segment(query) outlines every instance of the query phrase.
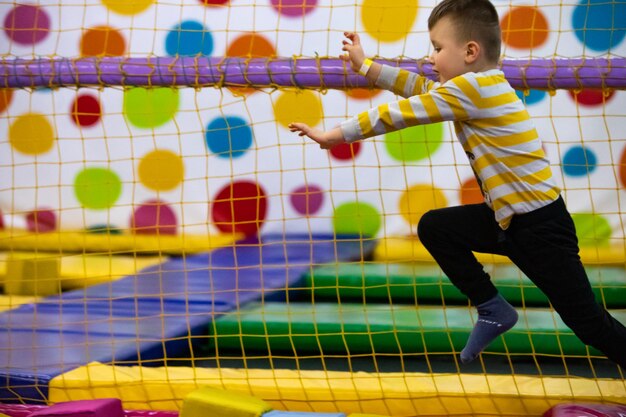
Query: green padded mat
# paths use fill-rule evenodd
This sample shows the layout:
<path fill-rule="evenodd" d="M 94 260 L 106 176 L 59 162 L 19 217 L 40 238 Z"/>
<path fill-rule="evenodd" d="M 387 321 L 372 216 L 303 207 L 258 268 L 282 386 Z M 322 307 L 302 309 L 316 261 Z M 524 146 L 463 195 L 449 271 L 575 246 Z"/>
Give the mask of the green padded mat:
<path fill-rule="evenodd" d="M 346 263 L 315 268 L 307 275 L 302 288 L 291 290 L 291 295 L 310 299 L 334 301 L 367 301 L 406 303 L 467 304 L 467 299 L 448 279 L 435 263 L 426 264 Z M 513 305 L 548 306 L 547 298 L 516 266 L 508 264 L 494 264 L 484 266 L 499 291 Z M 591 266 L 586 269 L 597 298 L 609 308 L 626 307 L 626 272 L 623 267 L 609 267 Z"/>
<path fill-rule="evenodd" d="M 382 304 L 378 305 L 322 303 L 281 303 L 250 304 L 240 311 L 228 314 L 214 321 L 210 327 L 212 349 L 252 355 L 256 352 L 264 355 L 351 354 L 415 353 L 430 352 L 448 353 L 462 349 L 473 326 L 472 311 L 469 307 L 417 307 Z M 546 309 L 526 309 L 520 311 L 520 320 L 516 326 L 488 347 L 487 352 L 496 352 L 586 355 L 585 345 L 565 326 L 557 315 Z M 626 323 L 626 310 L 612 311 L 618 320 Z"/>

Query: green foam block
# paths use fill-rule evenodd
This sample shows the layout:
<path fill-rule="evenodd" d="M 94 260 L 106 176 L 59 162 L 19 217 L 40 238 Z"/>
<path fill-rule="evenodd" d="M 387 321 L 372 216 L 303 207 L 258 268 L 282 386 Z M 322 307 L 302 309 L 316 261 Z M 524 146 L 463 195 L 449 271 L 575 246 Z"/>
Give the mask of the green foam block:
<path fill-rule="evenodd" d="M 306 291 L 308 299 L 322 300 L 394 302 L 415 304 L 419 302 L 441 304 L 467 304 L 467 298 L 453 285 L 435 263 L 425 264 L 347 263 L 318 267 L 307 274 L 305 284 L 302 288 L 292 291 L 292 295 L 300 295 Z M 515 305 L 538 306 L 549 306 L 547 298 L 515 265 L 501 264 L 492 264 L 484 266 L 499 291 L 508 301 Z M 609 308 L 626 308 L 626 272 L 623 267 L 611 267 L 589 266 L 586 270 L 597 299 Z"/>
<path fill-rule="evenodd" d="M 180 415 L 182 417 L 258 417 L 271 410 L 270 405 L 258 398 L 234 392 L 207 387 L 203 387 L 192 392 L 185 397 Z"/>
<path fill-rule="evenodd" d="M 224 350 L 238 353 L 271 355 L 341 354 L 430 353 L 446 353 L 459 352 L 464 346 L 473 327 L 475 312 L 468 307 L 420 307 L 380 304 L 376 305 L 323 303 L 308 304 L 302 303 L 264 303 L 252 304 L 237 312 L 228 314 L 214 321 L 210 327 L 212 349 Z M 548 309 L 519 309 L 520 319 L 515 327 L 493 342 L 485 351 L 492 352 L 586 355 L 586 347 L 560 319 L 557 314 Z M 613 311 L 614 317 L 626 323 L 626 311 Z"/>

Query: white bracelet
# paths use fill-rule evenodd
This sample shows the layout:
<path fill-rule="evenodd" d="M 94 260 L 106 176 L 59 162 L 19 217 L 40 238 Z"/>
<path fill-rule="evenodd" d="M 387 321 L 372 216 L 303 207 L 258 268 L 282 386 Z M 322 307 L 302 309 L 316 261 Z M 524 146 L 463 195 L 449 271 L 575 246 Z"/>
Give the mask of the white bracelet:
<path fill-rule="evenodd" d="M 371 59 L 368 58 L 363 61 L 362 65 L 358 71 L 359 74 L 363 76 L 366 76 L 373 62 Z"/>

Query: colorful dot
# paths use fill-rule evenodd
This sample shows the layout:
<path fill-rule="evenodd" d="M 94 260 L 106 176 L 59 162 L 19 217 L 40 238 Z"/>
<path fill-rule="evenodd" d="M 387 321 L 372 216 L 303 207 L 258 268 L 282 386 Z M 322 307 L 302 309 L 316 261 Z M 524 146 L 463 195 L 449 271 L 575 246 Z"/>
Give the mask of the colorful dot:
<path fill-rule="evenodd" d="M 364 0 L 361 9 L 361 16 L 364 28 L 369 35 L 375 39 L 384 42 L 393 42 L 406 38 L 413 26 L 416 20 L 418 8 L 418 0 L 395 0 L 391 8 L 388 0 Z"/>
<path fill-rule="evenodd" d="M 118 30 L 105 26 L 98 26 L 89 29 L 82 34 L 79 47 L 81 56 L 87 57 L 120 56 L 124 55 L 126 50 L 126 42 L 123 36 Z"/>
<path fill-rule="evenodd" d="M 210 55 L 213 50 L 213 38 L 211 33 L 202 23 L 194 21 L 184 21 L 169 32 L 166 38 L 166 50 L 168 55 L 173 56 L 187 56 Z"/>
<path fill-rule="evenodd" d="M 563 157 L 562 163 L 562 167 L 565 174 L 570 176 L 577 177 L 588 175 L 594 171 L 597 163 L 597 159 L 594 152 L 581 146 L 574 146 L 567 151 Z"/>
<path fill-rule="evenodd" d="M 484 198 L 479 185 L 475 177 L 471 177 L 462 183 L 460 191 L 460 200 L 462 205 L 474 204 L 478 204 L 484 202 Z"/>
<path fill-rule="evenodd" d="M 522 91 L 518 90 L 517 89 L 516 94 L 521 101 L 526 105 L 532 105 L 537 103 L 541 101 L 545 98 L 547 93 L 543 90 L 538 90 L 533 89 L 529 90 Z"/>
<path fill-rule="evenodd" d="M 126 117 L 130 123 L 137 127 L 144 128 L 152 128 L 160 126 L 170 121 L 178 111 L 179 105 L 179 90 L 171 88 L 130 88 L 124 92 L 124 112 Z"/>
<path fill-rule="evenodd" d="M 334 147 L 330 149 L 331 156 L 339 160 L 351 160 L 356 158 L 359 154 L 361 150 L 361 142 L 355 142 L 350 144 L 342 144 Z"/>
<path fill-rule="evenodd" d="M 158 200 L 149 200 L 140 205 L 133 213 L 131 218 L 130 225 L 131 230 L 136 234 L 176 235 L 177 231 L 177 219 L 174 210 L 167 204 Z"/>
<path fill-rule="evenodd" d="M 4 88 L 0 88 L 0 113 L 4 112 L 9 106 L 11 102 L 13 95 L 13 90 L 11 89 Z"/>
<path fill-rule="evenodd" d="M 279 95 L 274 105 L 274 109 L 275 119 L 286 128 L 291 122 L 300 122 L 308 124 L 310 126 L 314 126 L 320 123 L 323 118 L 323 109 L 321 101 L 317 94 L 308 90 L 286 90 Z"/>
<path fill-rule="evenodd" d="M 511 9 L 501 18 L 502 38 L 503 42 L 510 47 L 522 49 L 528 49 L 540 46 L 547 40 L 549 32 L 549 27 L 547 19 L 544 15 L 537 7 L 527 6 L 519 6 Z"/>
<path fill-rule="evenodd" d="M 300 214 L 307 216 L 317 213 L 320 209 L 323 203 L 324 198 L 324 194 L 321 188 L 315 185 L 303 185 L 292 191 L 290 195 L 290 200 L 293 207 Z"/>
<path fill-rule="evenodd" d="M 4 229 L 4 217 L 2 212 L 0 209 L 0 230 Z"/>
<path fill-rule="evenodd" d="M 261 186 L 254 182 L 242 180 L 243 181 L 236 181 L 224 187 L 218 192 L 213 201 L 211 210 L 213 223 L 221 232 L 228 233 L 241 233 L 249 236 L 254 235 L 259 231 L 265 220 L 267 209 L 267 200 L 265 192 Z"/>
<path fill-rule="evenodd" d="M 625 146 L 623 152 L 622 150 L 622 155 L 619 160 L 619 173 L 618 173 L 620 181 L 622 182 L 622 188 L 626 190 L 626 148 Z"/>
<path fill-rule="evenodd" d="M 589 246 L 593 247 L 598 246 L 604 246 L 609 244 L 612 233 L 612 229 L 608 220 L 603 216 L 598 214 L 582 213 L 576 213 L 571 215 L 575 225 L 576 231 L 580 246 Z"/>
<path fill-rule="evenodd" d="M 442 191 L 429 185 L 418 184 L 412 186 L 402 194 L 399 203 L 399 211 L 403 218 L 412 226 L 416 226 L 423 215 L 428 211 L 432 209 L 442 208 L 448 205 L 446 197 Z"/>
<path fill-rule="evenodd" d="M 222 158 L 236 158 L 242 156 L 252 146 L 252 131 L 248 123 L 241 118 L 233 116 L 227 116 L 225 117 L 219 117 L 211 121 L 207 127 L 205 134 L 206 143 L 211 152 Z"/>
<path fill-rule="evenodd" d="M 385 145 L 387 150 L 391 157 L 397 160 L 406 162 L 421 160 L 427 158 L 438 150 L 443 140 L 443 123 L 434 123 L 436 124 L 419 125 L 393 132 L 385 134 Z"/>
<path fill-rule="evenodd" d="M 600 106 L 606 104 L 614 95 L 615 91 L 609 91 L 607 94 L 607 91 L 598 89 L 584 89 L 586 90 L 576 91 L 569 90 L 568 92 L 571 98 L 578 104 L 586 106 Z"/>
<path fill-rule="evenodd" d="M 155 150 L 147 154 L 140 160 L 138 168 L 138 175 L 141 182 L 147 188 L 157 191 L 166 191 L 171 190 L 179 186 L 183 180 L 184 176 L 184 166 L 182 158 L 177 154 L 168 150 Z"/>
<path fill-rule="evenodd" d="M 200 2 L 201 3 L 207 6 L 222 6 L 228 4 L 230 0 L 199 0 Z"/>
<path fill-rule="evenodd" d="M 122 184 L 120 179 L 116 173 L 108 169 L 99 167 L 89 167 L 79 172 L 76 176 L 74 182 L 74 191 L 77 199 L 83 207 L 90 209 L 99 210 L 106 209 L 112 207 L 121 195 L 122 188 Z"/>
<path fill-rule="evenodd" d="M 99 100 L 94 96 L 87 94 L 82 94 L 75 99 L 71 108 L 71 118 L 74 123 L 79 126 L 85 127 L 92 126 L 101 120 L 102 111 Z"/>
<path fill-rule="evenodd" d="M 124 0 L 102 0 L 102 4 L 110 10 L 116 13 L 124 15 L 134 15 L 142 12 L 150 7 L 156 0 L 130 0 L 132 1 Z"/>
<path fill-rule="evenodd" d="M 621 43 L 626 35 L 626 27 L 623 22 L 626 22 L 626 2 L 620 1 L 594 0 L 580 0 L 574 11 L 572 19 L 572 24 L 576 37 L 587 47 L 596 51 L 607 51 Z"/>
<path fill-rule="evenodd" d="M 235 38 L 229 45 L 226 52 L 226 56 L 233 57 L 258 58 L 263 58 L 268 57 L 272 58 L 276 57 L 276 50 L 274 46 L 266 37 L 256 33 L 246 33 Z"/>
<path fill-rule="evenodd" d="M 38 233 L 48 232 L 53 231 L 57 229 L 57 221 L 55 213 L 53 211 L 45 209 L 38 209 L 31 212 L 26 215 L 27 230 L 31 232 Z"/>
<path fill-rule="evenodd" d="M 382 93 L 383 89 L 365 88 L 354 88 L 352 89 L 348 89 L 344 90 L 345 94 L 349 97 L 358 100 L 369 100 L 373 98 Z"/>
<path fill-rule="evenodd" d="M 54 144 L 54 132 L 52 126 L 46 117 L 40 114 L 32 113 L 27 113 L 18 117 L 9 128 L 9 140 L 13 148 L 22 153 L 32 155 L 42 154 L 51 150 Z"/>
<path fill-rule="evenodd" d="M 4 30 L 8 37 L 13 41 L 19 44 L 26 45 L 30 45 L 38 43 L 44 40 L 48 35 L 50 31 L 50 19 L 47 13 L 44 9 L 34 5 L 18 5 L 11 10 L 6 16 L 4 22 Z"/>
<path fill-rule="evenodd" d="M 378 232 L 381 226 L 381 216 L 378 210 L 371 204 L 363 202 L 348 202 L 340 205 L 335 208 L 333 216 L 333 224 L 334 232 L 338 235 L 346 235 L 375 236 Z"/>
<path fill-rule="evenodd" d="M 300 17 L 305 15 L 313 11 L 317 4 L 317 0 L 271 0 L 271 3 L 274 8 L 280 14 L 287 17 Z"/>

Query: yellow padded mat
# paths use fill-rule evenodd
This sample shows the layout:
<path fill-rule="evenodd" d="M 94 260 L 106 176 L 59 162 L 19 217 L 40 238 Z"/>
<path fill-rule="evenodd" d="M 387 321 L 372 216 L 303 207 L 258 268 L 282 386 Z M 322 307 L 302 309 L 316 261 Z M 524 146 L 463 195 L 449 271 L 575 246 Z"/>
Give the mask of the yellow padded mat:
<path fill-rule="evenodd" d="M 567 401 L 622 402 L 626 399 L 626 382 L 618 380 L 508 375 L 394 373 L 383 373 L 247 369 L 170 367 L 166 368 L 110 366 L 98 363 L 91 363 L 53 378 L 49 385 L 49 399 L 52 403 L 75 400 L 113 397 L 120 398 L 127 409 L 146 409 L 179 410 L 186 396 L 199 387 L 206 386 L 251 395 L 264 400 L 277 410 L 379 414 L 393 416 L 422 415 L 441 416 L 471 414 L 500 415 L 503 410 L 510 416 L 523 416 L 540 415 L 554 405 Z"/>

